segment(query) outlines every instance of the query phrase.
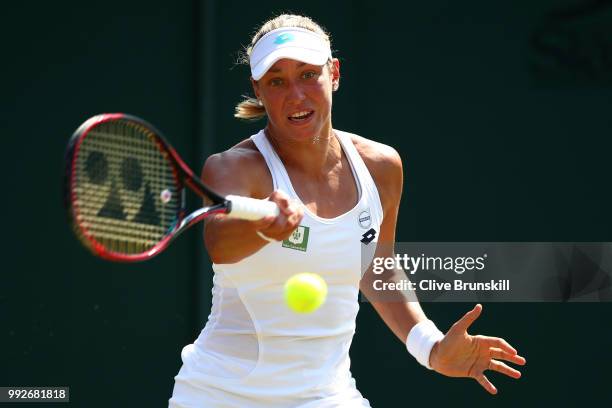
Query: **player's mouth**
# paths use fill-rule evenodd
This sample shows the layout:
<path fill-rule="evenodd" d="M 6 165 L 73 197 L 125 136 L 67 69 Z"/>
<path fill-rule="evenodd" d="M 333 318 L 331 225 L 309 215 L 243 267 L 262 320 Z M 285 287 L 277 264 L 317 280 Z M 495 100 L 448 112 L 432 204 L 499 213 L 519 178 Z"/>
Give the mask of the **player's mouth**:
<path fill-rule="evenodd" d="M 303 110 L 294 113 L 289 116 L 288 117 L 289 121 L 298 124 L 304 123 L 310 120 L 314 114 L 314 110 Z"/>

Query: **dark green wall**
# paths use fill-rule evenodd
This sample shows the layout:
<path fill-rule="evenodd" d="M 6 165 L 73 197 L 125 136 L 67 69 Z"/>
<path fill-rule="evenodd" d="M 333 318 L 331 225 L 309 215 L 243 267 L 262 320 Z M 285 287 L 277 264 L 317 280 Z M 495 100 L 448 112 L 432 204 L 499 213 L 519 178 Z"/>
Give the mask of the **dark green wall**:
<path fill-rule="evenodd" d="M 3 48 L 2 68 L 3 94 L 2 124 L 3 148 L 3 180 L 8 181 L 11 200 L 6 200 L 5 242 L 0 290 L 0 385 L 70 385 L 72 406 L 89 407 L 129 406 L 162 406 L 171 393 L 173 378 L 180 365 L 180 348 L 195 337 L 195 250 L 199 232 L 194 231 L 171 247 L 167 253 L 146 264 L 118 265 L 95 259 L 80 247 L 66 223 L 61 192 L 64 147 L 78 124 L 93 114 L 112 111 L 129 112 L 148 119 L 164 130 L 190 162 L 195 162 L 196 65 L 195 52 L 197 29 L 192 2 L 140 1 L 136 2 L 109 1 L 103 3 L 79 2 L 25 3 L 13 5 L 2 28 Z"/>
<path fill-rule="evenodd" d="M 612 241 L 612 200 L 609 165 L 612 101 L 612 6 L 586 7 L 587 1 L 437 1 L 419 2 L 316 1 L 288 8 L 285 2 L 109 2 L 93 4 L 78 2 L 11 6 L 3 34 L 3 106 L 0 114 L 5 156 L 1 170 L 11 198 L 3 203 L 7 220 L 0 295 L 0 385 L 71 385 L 73 406 L 165 406 L 180 362 L 180 349 L 197 335 L 207 316 L 210 299 L 210 276 L 198 230 L 190 231 L 157 259 L 140 265 L 117 265 L 97 260 L 81 249 L 65 223 L 60 186 L 64 145 L 74 128 L 90 114 L 121 110 L 144 117 L 163 130 L 178 150 L 197 169 L 207 152 L 224 150 L 264 125 L 248 125 L 232 119 L 233 107 L 249 89 L 247 67 L 233 67 L 240 45 L 247 43 L 254 28 L 273 13 L 291 10 L 310 15 L 330 30 L 341 61 L 342 82 L 334 101 L 334 126 L 395 146 L 405 162 L 405 190 L 398 228 L 399 241 Z M 363 303 L 351 356 L 359 388 L 376 408 L 428 403 L 485 406 L 609 404 L 611 324 L 611 304 L 486 304 L 474 331 L 507 338 L 529 361 L 519 382 L 490 373 L 501 394 L 490 398 L 474 381 L 443 378 L 420 368 L 367 305 Z M 472 306 L 466 304 L 424 304 L 427 313 L 444 330 Z"/>

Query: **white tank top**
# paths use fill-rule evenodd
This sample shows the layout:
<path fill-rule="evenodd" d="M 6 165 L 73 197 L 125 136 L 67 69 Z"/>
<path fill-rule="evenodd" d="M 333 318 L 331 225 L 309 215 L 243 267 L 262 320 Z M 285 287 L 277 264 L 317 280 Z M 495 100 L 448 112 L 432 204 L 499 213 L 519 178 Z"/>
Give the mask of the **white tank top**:
<path fill-rule="evenodd" d="M 355 330 L 355 321 L 359 308 L 358 297 L 361 266 L 360 252 L 366 241 L 369 248 L 375 248 L 383 216 L 381 204 L 376 185 L 352 141 L 349 133 L 334 130 L 351 167 L 359 193 L 358 203 L 349 211 L 334 218 L 321 218 L 307 209 L 299 227 L 288 240 L 268 244 L 254 254 L 235 264 L 212 264 L 214 269 L 212 310 L 207 323 L 195 343 L 184 348 L 182 358 L 190 373 L 188 381 L 201 386 L 209 386 L 252 398 L 297 398 L 303 401 L 314 398 L 331 397 L 354 384 L 350 371 L 349 349 Z M 285 305 L 283 288 L 287 279 L 299 272 L 315 272 L 328 283 L 328 295 L 324 304 L 314 313 L 297 315 Z M 262 130 L 251 138 L 263 156 L 271 173 L 274 189 L 283 191 L 300 202 L 285 168 Z"/>

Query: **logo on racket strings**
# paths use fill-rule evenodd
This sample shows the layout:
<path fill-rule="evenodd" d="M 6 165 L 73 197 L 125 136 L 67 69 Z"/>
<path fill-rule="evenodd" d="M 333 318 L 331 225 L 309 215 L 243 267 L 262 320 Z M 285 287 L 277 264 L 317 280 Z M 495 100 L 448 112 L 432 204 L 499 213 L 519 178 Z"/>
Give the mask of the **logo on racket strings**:
<path fill-rule="evenodd" d="M 166 188 L 159 192 L 161 188 L 158 183 L 148 181 L 141 161 L 147 162 L 140 152 L 136 151 L 130 153 L 103 151 L 99 151 L 92 148 L 88 153 L 82 165 L 83 171 L 82 176 L 87 184 L 90 198 L 88 205 L 94 207 L 99 204 L 100 207 L 92 209 L 98 217 L 112 219 L 124 222 L 131 222 L 158 226 L 162 222 L 164 206 L 172 206 L 173 195 L 171 190 Z"/>

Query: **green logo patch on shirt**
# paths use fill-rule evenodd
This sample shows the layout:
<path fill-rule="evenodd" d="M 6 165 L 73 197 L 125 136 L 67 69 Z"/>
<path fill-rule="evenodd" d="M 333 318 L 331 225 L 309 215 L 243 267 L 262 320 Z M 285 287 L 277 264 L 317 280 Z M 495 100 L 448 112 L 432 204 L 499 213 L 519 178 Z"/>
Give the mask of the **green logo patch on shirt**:
<path fill-rule="evenodd" d="M 309 236 L 309 227 L 305 226 L 299 226 L 293 232 L 286 240 L 282 241 L 282 247 L 287 248 L 303 251 L 305 252 L 307 249 L 308 240 Z"/>

